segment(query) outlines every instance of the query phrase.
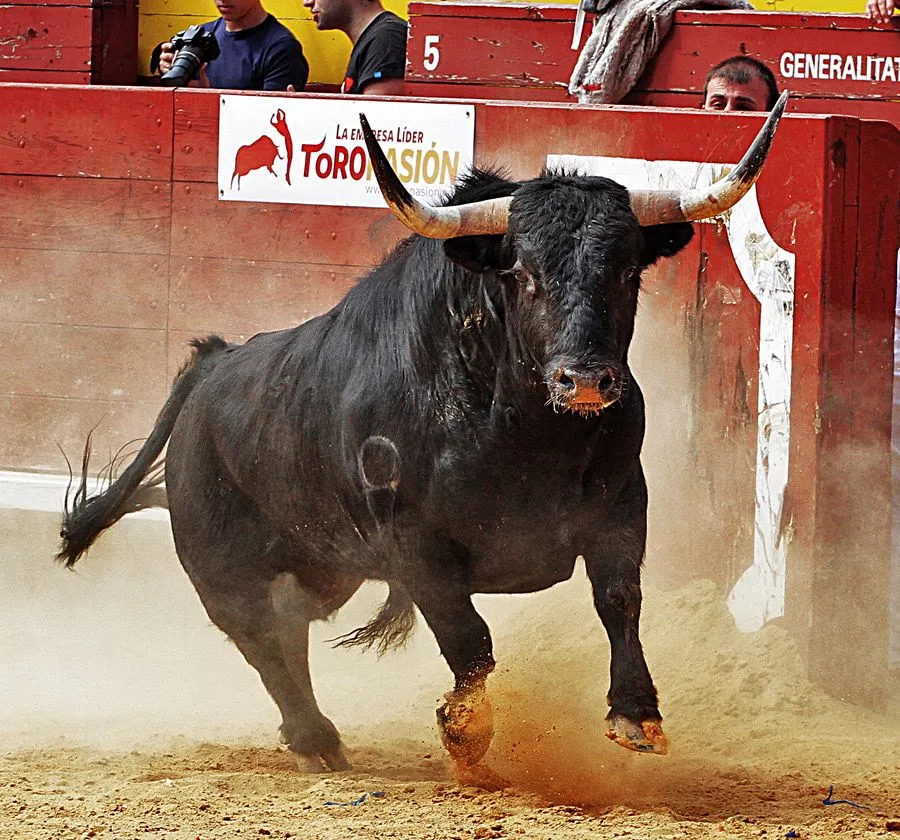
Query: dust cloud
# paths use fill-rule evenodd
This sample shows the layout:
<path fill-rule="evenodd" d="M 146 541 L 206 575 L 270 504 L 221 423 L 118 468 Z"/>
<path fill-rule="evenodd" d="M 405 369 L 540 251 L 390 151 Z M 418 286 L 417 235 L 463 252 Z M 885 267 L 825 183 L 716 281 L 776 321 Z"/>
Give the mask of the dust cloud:
<path fill-rule="evenodd" d="M 639 825 L 651 808 L 654 822 L 641 836 L 706 836 L 702 834 L 658 834 L 674 820 L 764 820 L 819 819 L 808 803 L 818 803 L 829 784 L 872 807 L 872 815 L 900 814 L 900 725 L 895 709 L 880 713 L 834 700 L 808 681 L 797 643 L 783 626 L 768 626 L 756 634 L 739 634 L 725 606 L 726 585 L 749 560 L 737 550 L 724 556 L 698 543 L 697 535 L 716 526 L 703 518 L 704 498 L 684 444 L 696 407 L 689 400 L 688 361 L 679 325 L 659 326 L 644 314 L 633 362 L 648 402 L 648 436 L 644 457 L 652 499 L 641 640 L 659 693 L 671 754 L 664 758 L 629 753 L 604 739 L 609 650 L 581 565 L 572 580 L 534 596 L 478 596 L 475 602 L 493 630 L 498 668 L 487 684 L 495 709 L 495 739 L 485 761 L 519 790 L 563 806 L 637 809 L 619 817 Z M 127 519 L 105 534 L 73 573 L 54 566 L 58 514 L 3 510 L 0 517 L 0 721 L 5 756 L 24 774 L 44 755 L 83 774 L 94 753 L 62 753 L 62 749 L 150 750 L 149 770 L 122 751 L 118 760 L 132 777 L 149 782 L 180 774 L 200 788 L 209 772 L 290 773 L 290 769 L 264 757 L 275 747 L 279 715 L 250 666 L 209 621 L 176 558 L 167 521 Z M 331 648 L 326 641 L 363 623 L 384 596 L 383 587 L 370 583 L 329 623 L 314 626 L 311 650 L 313 682 L 321 708 L 343 732 L 351 759 L 373 776 L 276 785 L 305 785 L 319 799 L 397 778 L 421 814 L 447 806 L 452 775 L 439 741 L 433 713 L 452 678 L 423 622 L 406 650 L 379 659 L 372 653 Z M 271 802 L 271 792 L 241 775 L 239 799 Z M 477 806 L 487 813 L 512 813 L 512 806 L 491 798 Z M 210 797 L 190 792 L 183 804 L 198 821 L 197 803 Z M 433 837 L 450 837 L 455 826 L 438 822 Z M 729 823 L 732 836 L 760 836 L 754 831 Z M 551 808 L 540 820 L 571 818 Z M 398 836 L 427 836 L 407 827 Z M 341 837 L 324 829 L 313 836 Z M 540 836 L 565 836 L 556 829 Z M 590 836 L 603 836 L 598 823 Z"/>
<path fill-rule="evenodd" d="M 280 716 L 252 669 L 225 636 L 209 621 L 175 554 L 167 521 L 124 520 L 104 535 L 72 572 L 52 563 L 60 517 L 49 513 L 0 510 L 0 578 L 5 583 L 0 594 L 0 723 L 6 742 L 30 747 L 63 738 L 118 748 L 153 738 L 249 739 L 274 745 Z M 315 624 L 311 641 L 311 668 L 321 708 L 342 727 L 404 718 L 423 678 L 434 677 L 437 696 L 449 687 L 450 676 L 429 633 L 419 632 L 405 653 L 379 661 L 373 654 L 333 649 L 326 641 L 363 623 L 385 594 L 380 585 L 370 584 L 332 622 Z M 433 707 L 424 720 L 431 721 Z"/>
<path fill-rule="evenodd" d="M 863 767 L 881 802 L 896 796 L 891 788 L 899 781 L 896 756 L 900 755 L 900 724 L 895 716 L 874 712 L 836 700 L 809 682 L 796 645 L 785 629 L 772 625 L 753 635 L 737 633 L 720 591 L 710 581 L 698 581 L 667 593 L 651 589 L 645 596 L 642 640 L 657 687 L 671 754 L 663 759 L 611 749 L 603 736 L 609 647 L 593 614 L 588 581 L 581 575 L 545 594 L 538 610 L 514 623 L 515 633 L 498 638 L 504 664 L 490 686 L 499 723 L 494 748 L 500 770 L 520 786 L 549 795 L 557 801 L 590 805 L 628 804 L 634 806 L 676 799 L 681 813 L 701 814 L 712 807 L 709 789 L 740 766 L 760 786 L 773 785 L 772 779 L 795 772 L 818 774 L 822 785 L 854 776 Z"/>

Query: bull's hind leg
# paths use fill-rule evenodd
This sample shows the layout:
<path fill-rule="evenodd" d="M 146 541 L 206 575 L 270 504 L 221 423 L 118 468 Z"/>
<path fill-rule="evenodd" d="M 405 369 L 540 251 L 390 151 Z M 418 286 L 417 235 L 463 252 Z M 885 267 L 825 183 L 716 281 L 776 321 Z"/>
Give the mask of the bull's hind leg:
<path fill-rule="evenodd" d="M 282 573 L 270 585 L 270 600 L 276 616 L 276 632 L 286 665 L 300 693 L 304 710 L 303 714 L 283 714 L 282 739 L 295 754 L 301 769 L 314 771 L 321 768 L 320 760 L 333 770 L 350 769 L 350 764 L 345 755 L 337 731 L 329 720 L 319 710 L 312 688 L 308 660 L 309 627 L 311 620 L 326 618 L 346 602 L 359 586 L 362 581 L 354 580 L 332 588 L 331 595 L 327 601 L 300 583 L 292 573 Z"/>
<path fill-rule="evenodd" d="M 282 574 L 270 583 L 264 580 L 254 581 L 223 575 L 212 589 L 193 578 L 195 586 L 212 621 L 233 641 L 249 664 L 257 670 L 266 689 L 277 705 L 282 715 L 281 739 L 295 755 L 300 769 L 306 771 L 322 771 L 323 765 L 333 770 L 348 770 L 350 765 L 344 753 L 339 731 L 319 709 L 312 688 L 308 666 L 308 637 L 310 620 L 325 616 L 324 608 L 321 602 L 297 584 L 292 575 Z"/>
<path fill-rule="evenodd" d="M 171 482 L 172 524 L 178 554 L 211 620 L 233 641 L 250 665 L 254 666 L 282 715 L 281 737 L 295 754 L 302 769 L 342 769 L 349 768 L 336 727 L 319 710 L 311 685 L 307 659 L 309 622 L 339 608 L 359 586 L 360 581 L 323 580 L 329 594 L 320 598 L 312 589 L 300 586 L 291 574 L 279 574 L 273 570 L 289 568 L 296 562 L 294 545 L 280 536 L 234 492 L 221 492 L 213 499 L 219 507 L 214 511 L 205 509 L 207 494 L 182 491 L 176 479 Z"/>
<path fill-rule="evenodd" d="M 667 753 L 667 741 L 662 729 L 656 691 L 645 660 L 639 636 L 639 622 L 642 598 L 640 582 L 640 570 L 646 542 L 646 486 L 639 467 L 634 479 L 621 495 L 622 502 L 605 526 L 596 530 L 602 535 L 602 543 L 596 545 L 593 551 L 585 552 L 586 569 L 593 588 L 594 604 L 608 635 L 611 650 L 608 728 L 607 737 L 624 747 L 635 751 L 663 754 Z"/>
<path fill-rule="evenodd" d="M 319 709 L 312 690 L 307 662 L 309 621 L 314 617 L 310 601 L 299 598 L 285 575 L 271 583 L 264 580 L 251 581 L 222 574 L 212 589 L 191 577 L 211 620 L 233 641 L 249 664 L 257 670 L 266 689 L 277 705 L 282 715 L 281 738 L 297 757 L 299 767 L 306 771 L 321 771 L 324 765 L 333 770 L 348 769 L 350 765 L 344 754 L 339 731 Z"/>

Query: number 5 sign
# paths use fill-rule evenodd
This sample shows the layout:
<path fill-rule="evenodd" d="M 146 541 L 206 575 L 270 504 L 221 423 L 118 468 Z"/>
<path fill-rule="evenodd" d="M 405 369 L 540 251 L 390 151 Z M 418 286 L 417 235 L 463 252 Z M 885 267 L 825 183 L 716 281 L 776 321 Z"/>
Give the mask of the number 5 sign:
<path fill-rule="evenodd" d="M 424 69 L 430 72 L 436 70 L 440 61 L 440 52 L 438 47 L 440 39 L 440 35 L 424 35 L 423 65 Z"/>

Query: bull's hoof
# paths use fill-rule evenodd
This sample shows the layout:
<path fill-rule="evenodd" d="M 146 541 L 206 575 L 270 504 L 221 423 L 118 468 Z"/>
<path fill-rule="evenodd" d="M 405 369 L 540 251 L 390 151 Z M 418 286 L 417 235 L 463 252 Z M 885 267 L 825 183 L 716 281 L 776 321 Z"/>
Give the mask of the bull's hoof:
<path fill-rule="evenodd" d="M 335 771 L 347 771 L 352 769 L 352 765 L 346 756 L 342 745 L 338 745 L 335 749 L 326 751 L 322 753 L 322 759 L 330 770 Z"/>
<path fill-rule="evenodd" d="M 482 764 L 472 766 L 459 762 L 454 762 L 453 772 L 456 782 L 462 786 L 472 786 L 488 791 L 497 791 L 510 787 L 509 781 L 499 774 Z"/>
<path fill-rule="evenodd" d="M 299 772 L 306 774 L 323 773 L 325 768 L 320 756 L 306 755 L 291 751 L 291 754 L 296 761 Z"/>
<path fill-rule="evenodd" d="M 646 720 L 637 725 L 620 714 L 608 718 L 609 727 L 606 733 L 606 737 L 629 750 L 660 755 L 666 755 L 668 751 L 668 742 L 660 721 L 656 720 Z"/>
<path fill-rule="evenodd" d="M 470 767 L 476 765 L 486 753 L 490 745 L 493 732 L 493 718 L 491 706 L 483 690 L 474 690 L 469 692 L 451 692 L 445 695 L 446 702 L 436 710 L 442 743 L 455 762 Z"/>
<path fill-rule="evenodd" d="M 297 763 L 298 770 L 303 773 L 321 773 L 326 770 L 335 771 L 346 771 L 352 769 L 352 765 L 347 758 L 341 746 L 333 750 L 326 751 L 318 755 L 310 755 L 291 751 Z"/>
<path fill-rule="evenodd" d="M 290 727 L 283 722 L 279 729 L 279 742 L 285 748 L 291 751 L 295 758 L 299 771 L 305 773 L 320 773 L 326 770 L 337 771 L 347 771 L 353 767 L 345 755 L 340 735 L 332 723 L 326 718 L 322 717 L 320 727 L 318 731 L 296 725 Z"/>

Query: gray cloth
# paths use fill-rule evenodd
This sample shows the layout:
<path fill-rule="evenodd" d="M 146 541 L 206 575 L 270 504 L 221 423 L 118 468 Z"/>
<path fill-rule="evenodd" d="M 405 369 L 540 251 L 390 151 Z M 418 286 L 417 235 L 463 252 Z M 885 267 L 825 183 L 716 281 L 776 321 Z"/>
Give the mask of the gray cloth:
<path fill-rule="evenodd" d="M 596 19 L 594 28 L 584 47 L 570 79 L 569 92 L 583 103 L 617 103 L 632 89 L 670 30 L 676 11 L 691 9 L 753 9 L 745 0 L 613 0 Z"/>

